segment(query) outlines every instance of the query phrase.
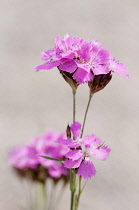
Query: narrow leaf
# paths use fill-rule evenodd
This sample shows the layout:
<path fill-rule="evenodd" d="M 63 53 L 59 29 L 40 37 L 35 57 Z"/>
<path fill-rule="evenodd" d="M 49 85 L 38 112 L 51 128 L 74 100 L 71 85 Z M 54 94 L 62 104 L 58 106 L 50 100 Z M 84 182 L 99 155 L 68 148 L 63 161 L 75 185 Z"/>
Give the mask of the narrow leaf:
<path fill-rule="evenodd" d="M 63 162 L 63 160 L 50 157 L 46 156 L 38 155 L 36 155 L 42 157 L 46 159 L 55 160 L 53 161 Z"/>

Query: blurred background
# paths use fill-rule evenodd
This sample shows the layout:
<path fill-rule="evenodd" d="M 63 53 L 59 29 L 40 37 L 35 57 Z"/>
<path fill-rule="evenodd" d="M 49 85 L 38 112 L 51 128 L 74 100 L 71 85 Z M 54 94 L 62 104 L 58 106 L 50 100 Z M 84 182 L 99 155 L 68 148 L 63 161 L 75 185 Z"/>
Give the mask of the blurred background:
<path fill-rule="evenodd" d="M 67 124 L 72 122 L 72 96 L 70 87 L 66 83 L 56 69 L 45 71 L 35 72 L 35 66 L 41 64 L 40 57 L 41 52 L 54 46 L 54 40 L 57 34 L 62 36 L 67 33 L 88 40 L 94 38 L 102 43 L 104 48 L 109 49 L 114 57 L 124 63 L 128 68 L 127 72 L 131 75 L 129 80 L 120 75 L 114 74 L 112 80 L 106 88 L 95 95 L 92 101 L 88 115 L 85 133 L 88 134 L 94 133 L 108 144 L 112 151 L 107 161 L 93 160 L 97 170 L 97 176 L 89 181 L 82 196 L 80 210 L 88 209 L 89 210 L 139 210 L 139 204 L 139 138 L 138 131 L 139 125 L 138 121 L 139 109 L 138 91 L 139 77 L 138 54 L 139 44 L 138 40 L 139 34 L 139 2 L 136 0 L 119 0 L 115 1 L 93 0 L 86 0 L 82 1 L 76 0 L 50 0 L 52 1 L 44 0 L 39 1 L 35 0 L 1 0 L 0 37 L 1 41 L 0 54 L 0 117 L 0 156 L 1 160 L 0 169 L 0 210 L 16 210 L 20 209 L 18 204 L 24 202 L 25 191 L 23 190 L 22 183 L 13 174 L 8 163 L 7 156 L 8 152 L 12 147 L 29 142 L 32 138 L 53 128 L 60 132 L 64 130 Z M 87 85 L 83 85 L 78 88 L 77 97 L 77 117 L 78 121 L 82 122 L 88 98 L 88 89 Z M 61 203 L 61 210 L 67 209 L 69 199 L 65 192 L 63 199 L 65 203 Z"/>

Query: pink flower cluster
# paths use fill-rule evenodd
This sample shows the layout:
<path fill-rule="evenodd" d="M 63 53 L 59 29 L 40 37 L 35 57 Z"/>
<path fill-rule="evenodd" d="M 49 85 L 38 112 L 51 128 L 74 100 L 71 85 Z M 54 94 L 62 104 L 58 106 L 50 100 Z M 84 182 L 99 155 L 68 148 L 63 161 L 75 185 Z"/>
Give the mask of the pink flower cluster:
<path fill-rule="evenodd" d="M 54 131 L 51 131 L 43 135 L 36 137 L 30 144 L 21 146 L 14 149 L 10 152 L 9 157 L 10 164 L 14 167 L 18 169 L 26 169 L 30 168 L 31 169 L 36 170 L 39 165 L 46 169 L 50 177 L 56 178 L 60 178 L 63 175 L 68 175 L 68 171 L 62 164 L 62 163 L 51 160 L 45 159 L 41 157 L 38 157 L 37 154 L 44 155 L 46 155 L 50 157 L 59 159 L 63 159 L 65 154 L 67 153 L 68 149 L 63 145 L 56 143 L 56 139 L 57 140 L 63 136 Z"/>
<path fill-rule="evenodd" d="M 59 36 L 56 37 L 55 42 L 55 47 L 49 50 L 42 53 L 41 58 L 45 63 L 36 67 L 37 72 L 38 71 L 43 70 L 48 70 L 53 68 L 57 66 L 60 71 L 66 72 L 70 74 L 74 80 L 80 84 L 91 81 L 93 81 L 95 75 L 102 75 L 107 74 L 111 72 L 115 72 L 124 76 L 126 77 L 130 76 L 128 74 L 124 72 L 126 68 L 124 64 L 117 61 L 115 59 L 109 52 L 108 50 L 104 49 L 103 48 L 101 44 L 96 40 L 86 41 L 82 39 L 71 36 L 70 37 L 67 33 L 62 41 Z"/>
<path fill-rule="evenodd" d="M 85 136 L 84 138 L 81 138 L 81 124 L 78 122 L 74 122 L 70 127 L 70 128 L 72 132 L 73 136 L 72 140 L 71 138 L 64 139 L 66 138 L 59 138 L 58 141 L 59 143 L 63 144 L 69 148 L 69 151 L 65 154 L 66 158 L 64 165 L 67 168 L 72 168 L 76 170 L 77 171 L 77 175 L 82 177 L 82 178 L 86 179 L 90 178 L 96 174 L 96 170 L 92 162 L 91 161 L 91 156 L 93 156 L 98 159 L 101 160 L 106 160 L 111 150 L 107 146 L 103 145 L 102 141 L 97 137 L 94 134 Z"/>

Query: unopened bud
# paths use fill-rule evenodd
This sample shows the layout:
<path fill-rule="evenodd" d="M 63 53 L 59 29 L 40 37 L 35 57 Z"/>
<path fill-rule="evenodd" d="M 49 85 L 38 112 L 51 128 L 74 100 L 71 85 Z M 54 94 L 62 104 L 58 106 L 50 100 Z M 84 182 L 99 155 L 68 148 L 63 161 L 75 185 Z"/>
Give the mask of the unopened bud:
<path fill-rule="evenodd" d="M 79 83 L 75 80 L 72 78 L 72 74 L 64 71 L 61 71 L 59 68 L 59 70 L 65 81 L 69 84 L 73 91 L 74 92 L 76 92 L 77 88 L 79 85 Z"/>
<path fill-rule="evenodd" d="M 101 90 L 109 83 L 112 78 L 111 72 L 110 72 L 107 74 L 95 75 L 92 81 L 88 82 L 88 85 L 90 89 L 90 93 L 93 94 Z"/>
<path fill-rule="evenodd" d="M 71 138 L 71 129 L 69 125 L 68 124 L 66 131 L 67 138 Z"/>

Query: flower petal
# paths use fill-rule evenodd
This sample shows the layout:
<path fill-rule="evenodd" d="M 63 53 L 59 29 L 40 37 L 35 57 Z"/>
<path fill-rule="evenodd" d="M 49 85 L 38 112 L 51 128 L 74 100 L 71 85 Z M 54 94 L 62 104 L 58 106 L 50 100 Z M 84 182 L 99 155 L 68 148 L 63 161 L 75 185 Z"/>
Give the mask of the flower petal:
<path fill-rule="evenodd" d="M 81 146 L 81 142 L 77 142 L 70 139 L 58 139 L 58 141 L 56 142 L 61 143 L 65 145 L 70 148 L 75 148 L 79 146 Z"/>
<path fill-rule="evenodd" d="M 90 177 L 95 176 L 96 172 L 96 170 L 93 164 L 90 160 L 84 160 L 81 164 L 79 168 L 77 173 L 78 175 L 79 176 L 80 176 L 85 179 L 92 178 Z"/>
<path fill-rule="evenodd" d="M 51 49 L 44 52 L 42 52 L 41 56 L 41 60 L 45 61 L 53 59 L 56 55 L 55 50 L 54 48 Z"/>
<path fill-rule="evenodd" d="M 59 61 L 54 61 L 43 63 L 45 64 L 39 65 L 37 66 L 36 69 L 37 72 L 41 70 L 49 70 L 60 65 L 60 61 L 58 60 Z"/>
<path fill-rule="evenodd" d="M 103 64 L 103 65 L 108 63 L 109 61 L 110 55 L 109 51 L 104 49 L 100 49 L 98 53 L 99 63 L 99 64 Z"/>
<path fill-rule="evenodd" d="M 76 160 L 82 157 L 83 155 L 83 151 L 81 150 L 71 150 L 73 151 L 69 151 L 66 155 L 67 158 L 74 160 Z"/>
<path fill-rule="evenodd" d="M 85 70 L 81 68 L 78 68 L 74 74 L 73 75 L 73 79 L 74 79 L 81 84 L 92 80 L 93 79 L 93 75 L 92 72 L 88 71 L 90 72 L 88 72 Z"/>
<path fill-rule="evenodd" d="M 71 61 L 68 61 L 60 65 L 59 68 L 60 70 L 72 73 L 76 70 L 77 66 L 75 62 L 73 60 L 69 60 Z"/>
<path fill-rule="evenodd" d="M 15 167 L 21 169 L 23 169 L 27 167 L 32 168 L 36 168 L 36 167 L 39 163 L 38 157 L 36 156 L 37 152 L 35 148 L 29 145 L 23 145 L 25 146 L 15 148 L 15 149 L 10 152 L 9 157 L 10 164 Z"/>
<path fill-rule="evenodd" d="M 91 154 L 92 155 L 98 159 L 101 160 L 106 160 L 108 156 L 110 153 L 111 149 L 109 148 L 107 147 L 109 146 L 103 146 L 97 149 L 92 151 Z"/>
<path fill-rule="evenodd" d="M 68 60 L 69 59 L 70 60 L 74 58 L 75 56 L 73 52 L 68 52 L 64 53 L 61 53 L 61 57 L 67 59 Z"/>
<path fill-rule="evenodd" d="M 93 67 L 92 68 L 94 74 L 97 75 L 104 74 L 108 74 L 109 72 L 109 70 L 108 65 L 100 65 L 102 64 L 98 65 L 98 64 Z"/>
<path fill-rule="evenodd" d="M 84 71 L 89 72 L 90 70 L 90 65 L 87 63 L 82 63 L 78 61 L 76 61 L 77 67 L 78 67 L 84 70 Z"/>
<path fill-rule="evenodd" d="M 112 71 L 124 76 L 128 78 L 129 78 L 129 74 L 125 73 L 124 71 L 126 70 L 126 66 L 122 63 L 121 64 L 118 60 L 117 62 L 112 56 L 110 64 L 110 70 L 112 70 Z"/>
<path fill-rule="evenodd" d="M 93 134 L 91 135 L 86 135 L 83 139 L 83 145 L 87 148 L 91 148 L 93 150 L 99 147 L 101 144 L 102 143 L 100 139 Z"/>
<path fill-rule="evenodd" d="M 81 132 L 81 124 L 78 122 L 74 122 L 70 127 L 72 131 L 74 139 L 80 138 Z"/>
<path fill-rule="evenodd" d="M 59 178 L 63 173 L 63 165 L 60 163 L 55 162 L 55 164 L 51 167 L 48 168 L 48 171 L 50 175 L 51 176 L 55 178 Z"/>
<path fill-rule="evenodd" d="M 77 159 L 79 160 L 75 160 L 67 159 L 64 163 L 64 167 L 69 168 L 78 168 L 80 166 L 82 159 L 82 158 Z"/>

